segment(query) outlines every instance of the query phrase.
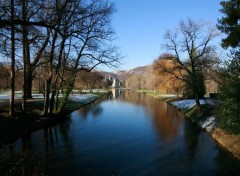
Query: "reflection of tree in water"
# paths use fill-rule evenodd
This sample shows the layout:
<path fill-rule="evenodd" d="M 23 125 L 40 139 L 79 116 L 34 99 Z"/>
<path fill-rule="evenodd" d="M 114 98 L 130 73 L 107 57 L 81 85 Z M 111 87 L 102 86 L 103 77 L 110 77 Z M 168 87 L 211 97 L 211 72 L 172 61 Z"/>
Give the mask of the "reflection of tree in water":
<path fill-rule="evenodd" d="M 194 157 L 194 156 L 196 152 L 196 148 L 198 147 L 199 138 L 200 132 L 201 134 L 201 129 L 198 125 L 194 124 L 193 123 L 190 119 L 186 119 L 184 125 L 184 139 L 185 145 L 187 149 L 186 151 L 188 152 L 190 157 Z"/>
<path fill-rule="evenodd" d="M 21 137 L 22 149 L 24 151 L 31 150 L 33 146 L 32 147 L 31 133 L 29 133 L 25 134 L 25 135 Z"/>
<path fill-rule="evenodd" d="M 92 111 L 92 113 L 94 117 L 98 117 L 103 111 L 103 108 L 99 105 L 98 105 L 94 107 Z"/>
<path fill-rule="evenodd" d="M 70 121 L 66 121 L 62 123 L 60 123 L 52 127 L 48 127 L 44 129 L 45 145 L 45 150 L 42 154 L 42 164 L 45 169 L 50 172 L 63 169 L 62 166 L 65 165 L 71 165 L 71 163 L 75 161 L 74 159 L 76 154 L 74 148 L 74 143 L 76 139 L 72 140 L 71 141 L 70 132 L 70 127 L 71 123 L 68 122 Z M 52 175 L 54 173 L 52 173 L 48 175 Z"/>
<path fill-rule="evenodd" d="M 122 97 L 123 101 L 125 101 L 138 105 L 142 105 L 146 107 L 147 112 L 149 115 L 149 117 L 153 117 L 153 123 L 157 132 L 158 135 L 162 138 L 168 138 L 176 136 L 178 133 L 179 128 L 179 124 L 181 120 L 182 119 L 178 117 L 182 115 L 176 109 L 168 105 L 168 104 L 148 95 L 141 93 L 137 93 L 130 91 L 125 91 Z"/>
<path fill-rule="evenodd" d="M 216 175 L 227 175 L 232 176 L 237 175 L 239 176 L 240 174 L 240 163 L 237 159 L 232 157 L 228 152 L 223 150 L 219 150 L 219 151 L 214 159 L 216 165 L 218 169 Z"/>
<path fill-rule="evenodd" d="M 70 123 L 66 122 L 65 123 L 61 123 L 54 127 L 48 127 L 44 128 L 44 132 L 45 146 L 48 151 L 48 149 L 49 147 L 54 148 L 59 145 L 59 142 L 63 142 L 64 144 L 68 144 L 69 140 L 69 137 Z"/>
<path fill-rule="evenodd" d="M 154 113 L 153 118 L 153 123 L 157 132 L 160 137 L 164 139 L 173 138 L 178 134 L 179 126 L 181 122 L 180 113 L 170 106 L 164 102 L 158 101 L 157 103 L 156 101 L 155 107 L 153 110 Z"/>
<path fill-rule="evenodd" d="M 61 123 L 61 125 L 60 123 L 58 127 L 59 129 L 59 133 L 61 137 L 62 141 L 63 139 L 64 144 L 67 144 L 69 140 L 69 136 L 70 124 L 68 123 Z"/>
<path fill-rule="evenodd" d="M 54 146 L 53 137 L 52 131 L 52 127 L 48 127 L 44 128 L 44 132 L 45 146 L 47 150 L 49 146 L 49 144 L 52 148 Z"/>
<path fill-rule="evenodd" d="M 91 103 L 91 104 L 84 107 L 78 110 L 76 110 L 76 111 L 79 116 L 80 117 L 84 120 L 87 118 L 89 113 L 90 113 L 94 106 L 94 103 Z"/>
<path fill-rule="evenodd" d="M 94 117 L 98 117 L 103 111 L 103 109 L 100 105 L 99 103 L 91 103 L 91 104 L 76 111 L 78 113 L 79 117 L 80 117 L 84 120 L 88 118 L 86 117 L 90 116 L 88 115 L 92 113 L 92 114 Z"/>
<path fill-rule="evenodd" d="M 100 103 L 106 100 L 111 99 L 112 99 L 112 94 L 110 93 L 105 96 L 95 101 L 88 105 L 83 107 L 78 110 L 75 111 L 79 116 L 80 117 L 84 120 L 87 118 L 91 112 L 94 117 L 98 117 L 103 111 L 103 109 L 100 105 Z"/>
<path fill-rule="evenodd" d="M 138 105 L 144 105 L 148 107 L 151 107 L 154 103 L 154 98 L 145 94 L 141 93 L 137 93 L 134 91 L 125 91 L 121 94 L 123 95 L 118 98 L 121 102 L 121 100 L 125 102 L 127 102 Z"/>

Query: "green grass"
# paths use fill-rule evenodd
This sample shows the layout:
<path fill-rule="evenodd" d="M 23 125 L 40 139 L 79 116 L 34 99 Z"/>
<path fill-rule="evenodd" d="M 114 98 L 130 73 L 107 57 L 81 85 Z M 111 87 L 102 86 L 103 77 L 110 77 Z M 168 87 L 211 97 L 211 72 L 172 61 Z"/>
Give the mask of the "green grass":
<path fill-rule="evenodd" d="M 175 101 L 183 99 L 182 97 L 172 96 L 168 96 L 167 94 L 163 94 L 157 91 L 151 90 L 137 90 L 138 93 L 144 93 L 155 98 L 161 99 L 162 101 L 169 102 Z"/>
<path fill-rule="evenodd" d="M 98 96 L 101 96 L 107 93 L 109 91 L 106 91 L 102 92 L 95 92 L 91 93 L 94 94 Z"/>
<path fill-rule="evenodd" d="M 79 102 L 75 101 L 69 100 L 68 101 L 64 108 L 65 113 L 69 113 L 74 111 L 75 110 L 80 109 L 81 107 L 86 105 L 92 102 L 106 94 L 108 92 L 93 92 L 95 93 L 90 93 L 96 95 L 96 96 L 90 98 L 84 101 Z"/>
<path fill-rule="evenodd" d="M 137 90 L 138 93 L 145 93 L 156 98 L 158 98 L 162 95 L 157 91 L 151 90 Z"/>
<path fill-rule="evenodd" d="M 136 92 L 143 93 L 154 92 L 154 90 L 143 89 L 139 89 L 135 91 L 138 91 Z"/>

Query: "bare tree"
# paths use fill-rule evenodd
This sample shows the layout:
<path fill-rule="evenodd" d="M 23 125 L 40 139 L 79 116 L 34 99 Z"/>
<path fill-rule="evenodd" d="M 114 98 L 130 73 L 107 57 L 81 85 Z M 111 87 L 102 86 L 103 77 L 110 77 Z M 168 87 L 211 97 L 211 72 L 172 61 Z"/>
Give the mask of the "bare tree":
<path fill-rule="evenodd" d="M 104 64 L 114 68 L 119 61 L 119 55 L 117 54 L 117 48 L 110 45 L 113 39 L 113 31 L 111 28 L 111 22 L 110 17 L 114 10 L 113 5 L 104 0 L 98 1 L 84 1 L 78 0 L 76 1 L 64 1 L 56 5 L 57 13 L 55 20 L 56 28 L 59 30 L 52 30 L 50 40 L 51 40 L 48 55 L 48 76 L 46 77 L 45 94 L 45 103 L 43 113 L 43 115 L 60 112 L 63 108 L 67 101 L 70 93 L 74 87 L 77 73 L 81 70 L 91 71 L 100 64 Z M 64 89 L 64 95 L 60 103 L 58 100 L 59 90 Z"/>
<path fill-rule="evenodd" d="M 95 88 L 99 88 L 104 86 L 104 76 L 100 73 L 96 71 L 90 72 L 83 70 L 81 71 L 79 71 L 76 78 L 75 87 L 76 88 L 80 91 L 83 89 L 90 89 L 90 90 Z"/>
<path fill-rule="evenodd" d="M 14 92 L 15 87 L 14 83 L 15 79 L 15 31 L 14 27 L 15 28 L 14 24 L 13 20 L 14 22 L 14 12 L 15 14 L 14 7 L 14 0 L 11 0 L 11 84 L 10 88 L 11 86 L 10 103 L 10 110 L 9 112 L 11 117 L 14 117 L 14 96 L 15 90 Z"/>
<path fill-rule="evenodd" d="M 210 44 L 213 40 L 213 39 L 219 35 L 219 32 L 215 28 L 208 24 L 189 19 L 186 21 L 181 21 L 178 27 L 174 30 L 170 30 L 166 31 L 165 37 L 166 43 L 164 46 L 167 50 L 174 57 L 170 57 L 167 59 L 172 61 L 174 66 L 169 69 L 164 68 L 163 71 L 173 75 L 177 78 L 191 85 L 193 95 L 195 96 L 196 105 L 199 110 L 201 108 L 199 99 L 198 94 L 199 90 L 198 83 L 199 79 L 199 74 L 204 77 L 207 70 L 211 69 L 214 65 L 218 63 L 218 58 L 216 55 L 214 48 Z"/>
<path fill-rule="evenodd" d="M 68 69 L 71 73 L 71 78 L 66 81 L 65 84 L 66 91 L 63 99 L 59 106 L 57 111 L 60 112 L 64 106 L 68 99 L 68 97 L 73 88 L 77 73 L 81 70 L 91 71 L 100 64 L 104 64 L 114 68 L 118 64 L 121 57 L 118 55 L 116 47 L 110 46 L 111 41 L 112 42 L 114 33 L 111 27 L 111 22 L 110 18 L 114 10 L 113 4 L 110 4 L 106 1 L 93 1 L 85 6 L 80 6 L 80 8 L 77 8 L 78 13 L 77 14 L 78 20 L 75 20 L 74 26 L 79 26 L 78 30 L 74 30 L 71 33 L 71 38 L 72 44 L 70 49 L 77 57 L 70 56 L 68 64 Z"/>
<path fill-rule="evenodd" d="M 0 11 L 0 19 L 1 39 L 3 42 L 0 47 L 4 49 L 0 51 L 4 53 L 9 57 L 10 50 L 6 51 L 7 45 L 6 43 L 11 39 L 10 34 L 11 25 L 14 25 L 14 29 L 18 38 L 16 40 L 18 49 L 15 52 L 21 60 L 23 79 L 23 89 L 22 110 L 26 111 L 26 98 L 31 96 L 32 81 L 34 72 L 43 68 L 45 72 L 40 78 L 45 80 L 45 99 L 43 115 L 50 114 L 56 111 L 60 112 L 64 106 L 68 99 L 68 95 L 72 91 L 78 71 L 83 70 L 91 71 L 99 65 L 104 64 L 110 67 L 115 67 L 119 62 L 120 58 L 117 53 L 118 49 L 110 44 L 113 39 L 114 33 L 111 27 L 111 16 L 114 11 L 114 6 L 106 0 L 93 1 L 81 0 L 70 1 L 54 0 L 45 1 L 31 0 L 18 0 L 13 8 L 15 9 L 14 19 L 10 20 L 11 15 L 10 10 L 11 5 L 7 5 L 1 2 Z M 61 103 L 58 103 L 59 89 L 65 89 L 65 95 Z M 35 69 L 41 66 L 40 69 Z"/>
<path fill-rule="evenodd" d="M 49 12 L 52 13 L 51 17 L 54 17 L 54 9 L 49 8 L 54 1 L 50 1 L 44 4 L 51 4 L 47 7 L 43 6 L 44 2 L 35 0 L 22 0 L 18 1 L 13 1 L 14 5 L 11 5 L 8 3 L 1 2 L 0 11 L 0 28 L 3 32 L 1 34 L 1 38 L 6 44 L 10 37 L 8 36 L 9 32 L 9 26 L 14 25 L 15 37 L 15 46 L 17 45 L 18 49 L 22 48 L 22 55 L 15 49 L 14 50 L 17 55 L 22 58 L 21 60 L 23 76 L 22 87 L 22 110 L 25 111 L 26 109 L 26 99 L 31 98 L 32 80 L 32 75 L 34 70 L 37 66 L 43 52 L 48 43 L 49 37 L 48 32 L 46 32 L 47 34 L 39 36 L 40 32 L 37 31 L 44 31 L 42 28 L 48 28 L 52 29 L 57 30 L 54 26 L 55 24 L 50 22 L 51 18 L 47 18 L 47 15 L 49 15 Z M 6 50 L 8 46 L 2 45 L 4 55 L 8 57 L 10 52 Z M 46 38 L 46 39 L 41 48 L 35 43 L 40 43 L 39 40 L 45 40 L 42 38 Z M 35 47 L 38 51 L 33 54 L 36 59 L 32 60 L 30 53 L 34 51 Z M 13 19 L 12 18 L 12 9 L 14 10 Z M 44 11 L 48 11 L 48 13 L 44 13 Z M 19 44 L 16 44 L 18 40 Z M 32 48 L 29 48 L 31 44 Z M 45 29 L 45 31 L 49 30 Z"/>

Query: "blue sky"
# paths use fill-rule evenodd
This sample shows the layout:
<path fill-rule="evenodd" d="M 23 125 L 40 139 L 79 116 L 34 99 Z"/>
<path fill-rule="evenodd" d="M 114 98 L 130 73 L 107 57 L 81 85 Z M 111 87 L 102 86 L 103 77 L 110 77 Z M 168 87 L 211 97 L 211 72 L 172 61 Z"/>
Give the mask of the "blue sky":
<path fill-rule="evenodd" d="M 202 20 L 216 24 L 218 19 L 224 16 L 218 11 L 221 7 L 219 3 L 222 0 L 114 0 L 117 11 L 113 16 L 112 23 L 117 38 L 114 43 L 115 45 L 119 46 L 122 53 L 125 57 L 122 65 L 120 69 L 122 70 L 134 68 L 140 66 L 151 64 L 160 54 L 164 52 L 163 48 L 160 47 L 164 43 L 163 36 L 167 29 L 176 28 L 180 21 L 180 20 L 190 18 L 194 20 Z"/>

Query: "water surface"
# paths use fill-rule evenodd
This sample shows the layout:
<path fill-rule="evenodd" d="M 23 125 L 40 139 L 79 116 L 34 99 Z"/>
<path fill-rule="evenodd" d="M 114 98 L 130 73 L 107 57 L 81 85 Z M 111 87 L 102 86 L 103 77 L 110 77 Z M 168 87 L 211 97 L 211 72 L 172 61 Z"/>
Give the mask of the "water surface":
<path fill-rule="evenodd" d="M 68 121 L 49 128 L 37 131 L 18 140 L 14 145 L 13 150 L 29 149 L 39 152 L 41 156 L 43 165 L 47 174 L 61 176 L 70 175 L 99 176 L 113 176 L 124 175 L 134 176 L 151 175 L 155 176 L 162 175 L 239 175 L 240 171 L 240 162 L 235 159 L 229 154 L 220 148 L 210 136 L 184 117 L 183 115 L 170 106 L 165 103 L 146 95 L 128 91 L 122 93 L 116 92 L 92 104 L 72 113 Z M 1 152 L 9 151 L 8 147 L 1 148 Z"/>

